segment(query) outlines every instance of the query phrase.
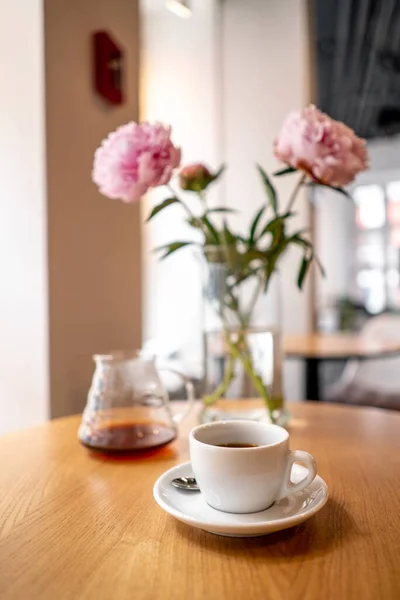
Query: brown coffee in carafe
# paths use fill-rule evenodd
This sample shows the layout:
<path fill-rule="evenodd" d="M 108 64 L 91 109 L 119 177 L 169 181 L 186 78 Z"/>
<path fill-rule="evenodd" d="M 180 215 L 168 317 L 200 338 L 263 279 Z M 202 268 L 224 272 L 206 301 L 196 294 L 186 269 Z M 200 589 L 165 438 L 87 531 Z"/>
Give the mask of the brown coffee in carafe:
<path fill-rule="evenodd" d="M 117 424 L 104 425 L 96 430 L 87 430 L 84 435 L 80 439 L 83 444 L 89 448 L 105 452 L 127 452 L 151 449 L 161 447 L 169 443 L 175 439 L 177 434 L 175 429 L 167 427 L 163 424 L 153 423 L 119 423 Z"/>
<path fill-rule="evenodd" d="M 96 367 L 78 434 L 81 443 L 91 449 L 109 453 L 131 452 L 159 448 L 173 441 L 177 435 L 177 423 L 190 411 L 194 400 L 193 385 L 187 376 L 180 375 L 187 390 L 188 403 L 182 405 L 182 412 L 172 411 L 169 405 L 167 392 L 161 380 L 153 358 L 146 358 L 135 352 L 115 352 L 111 354 L 94 356 Z M 173 370 L 175 376 L 180 374 Z"/>

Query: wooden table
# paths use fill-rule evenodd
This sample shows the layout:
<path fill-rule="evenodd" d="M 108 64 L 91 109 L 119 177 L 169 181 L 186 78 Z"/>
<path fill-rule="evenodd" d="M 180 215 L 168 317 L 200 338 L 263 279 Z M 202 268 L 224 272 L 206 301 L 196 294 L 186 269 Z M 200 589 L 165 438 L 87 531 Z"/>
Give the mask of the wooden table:
<path fill-rule="evenodd" d="M 0 438 L 0 600 L 228 600 L 398 600 L 400 596 L 400 414 L 371 409 L 302 403 L 290 405 L 294 420 L 291 427 L 292 447 L 310 451 L 317 459 L 320 473 L 330 487 L 330 498 L 326 506 L 310 520 L 295 528 L 261 538 L 245 539 L 223 538 L 179 523 L 160 509 L 152 498 L 152 487 L 158 476 L 173 465 L 188 458 L 187 434 L 197 417 L 186 423 L 179 440 L 158 453 L 129 460 L 108 460 L 91 454 L 79 445 L 75 436 L 80 418 L 72 417 Z"/>
<path fill-rule="evenodd" d="M 332 334 L 325 334 L 313 333 L 315 334 L 293 335 L 285 336 L 283 344 L 285 355 L 289 358 L 299 358 L 305 360 L 305 399 L 310 400 L 320 400 L 321 396 L 320 389 L 320 363 L 325 360 L 346 360 L 351 358 L 364 359 L 382 358 L 395 355 L 400 353 L 400 340 L 387 340 L 369 337 L 358 334 L 346 334 L 342 333 Z"/>

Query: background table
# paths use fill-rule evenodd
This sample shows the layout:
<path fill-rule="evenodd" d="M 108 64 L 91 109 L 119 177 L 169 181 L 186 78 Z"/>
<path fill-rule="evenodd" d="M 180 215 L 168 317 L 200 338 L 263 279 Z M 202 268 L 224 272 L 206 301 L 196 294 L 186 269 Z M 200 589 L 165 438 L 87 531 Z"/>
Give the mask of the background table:
<path fill-rule="evenodd" d="M 283 344 L 284 352 L 287 357 L 305 359 L 305 399 L 310 400 L 320 400 L 321 396 L 320 385 L 320 363 L 325 360 L 346 360 L 352 358 L 364 359 L 381 358 L 394 355 L 400 353 L 400 341 L 389 340 L 367 337 L 357 334 L 325 334 L 313 333 L 315 334 L 293 335 L 285 336 Z"/>
<path fill-rule="evenodd" d="M 5 600 L 166 600 L 236 600 L 241 597 L 257 600 L 398 600 L 400 596 L 400 494 L 400 415 L 378 410 L 307 403 L 290 406 L 294 416 L 291 429 L 292 447 L 309 451 L 316 457 L 321 475 L 330 487 L 330 498 L 326 506 L 310 520 L 295 528 L 260 538 L 245 539 L 223 538 L 179 523 L 160 509 L 152 498 L 152 487 L 158 476 L 173 465 L 188 458 L 187 432 L 197 415 L 187 422 L 178 441 L 158 453 L 131 460 L 106 460 L 91 454 L 78 444 L 76 434 L 79 418 L 73 417 L 0 438 L 0 599 Z"/>

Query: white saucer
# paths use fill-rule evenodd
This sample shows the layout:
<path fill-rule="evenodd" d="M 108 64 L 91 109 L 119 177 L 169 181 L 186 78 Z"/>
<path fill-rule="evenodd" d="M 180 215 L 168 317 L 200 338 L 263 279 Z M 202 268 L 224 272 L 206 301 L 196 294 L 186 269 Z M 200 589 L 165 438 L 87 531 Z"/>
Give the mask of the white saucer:
<path fill-rule="evenodd" d="M 328 498 L 328 487 L 321 477 L 317 476 L 311 485 L 302 492 L 295 494 L 276 503 L 265 511 L 249 514 L 237 514 L 225 513 L 214 509 L 205 502 L 200 492 L 180 490 L 172 486 L 171 481 L 177 477 L 194 477 L 190 462 L 186 462 L 167 471 L 156 481 L 153 490 L 154 498 L 161 508 L 177 519 L 193 527 L 202 529 L 215 534 L 232 537 L 251 537 L 264 535 L 295 526 L 310 518 L 324 506 Z M 295 483 L 301 480 L 305 475 L 307 471 L 304 467 L 294 464 L 292 471 L 291 479 Z"/>

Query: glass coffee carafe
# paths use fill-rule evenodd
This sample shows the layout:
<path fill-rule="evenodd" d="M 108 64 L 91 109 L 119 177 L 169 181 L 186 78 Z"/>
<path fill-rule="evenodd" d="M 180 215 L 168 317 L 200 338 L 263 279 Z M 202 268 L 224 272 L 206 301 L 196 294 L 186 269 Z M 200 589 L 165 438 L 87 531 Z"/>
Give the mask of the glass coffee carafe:
<path fill-rule="evenodd" d="M 172 413 L 167 392 L 161 381 L 154 359 L 144 358 L 138 353 L 115 352 L 108 355 L 94 355 L 94 359 L 96 366 L 78 434 L 81 443 L 90 448 L 106 452 L 124 452 L 149 449 L 163 446 L 174 440 L 177 435 L 177 423 L 191 410 L 194 400 L 193 385 L 188 377 L 172 369 L 165 369 L 180 377 L 185 384 L 188 402 L 184 411 L 178 415 Z"/>

